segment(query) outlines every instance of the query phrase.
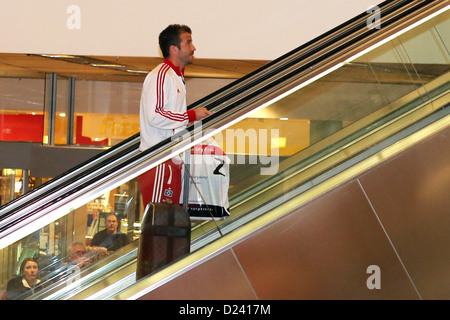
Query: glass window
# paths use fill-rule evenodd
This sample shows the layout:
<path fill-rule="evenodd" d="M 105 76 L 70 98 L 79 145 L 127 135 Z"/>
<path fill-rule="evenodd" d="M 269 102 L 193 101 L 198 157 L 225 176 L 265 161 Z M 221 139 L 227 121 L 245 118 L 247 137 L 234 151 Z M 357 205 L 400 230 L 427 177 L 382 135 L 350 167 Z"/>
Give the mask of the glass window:
<path fill-rule="evenodd" d="M 75 87 L 75 122 L 74 143 L 80 145 L 92 145 L 111 146 L 139 132 L 139 105 L 142 86 L 142 82 L 114 82 L 82 80 L 77 80 Z"/>
<path fill-rule="evenodd" d="M 43 142 L 43 132 L 45 79 L 0 78 L 0 141 L 12 141 Z"/>

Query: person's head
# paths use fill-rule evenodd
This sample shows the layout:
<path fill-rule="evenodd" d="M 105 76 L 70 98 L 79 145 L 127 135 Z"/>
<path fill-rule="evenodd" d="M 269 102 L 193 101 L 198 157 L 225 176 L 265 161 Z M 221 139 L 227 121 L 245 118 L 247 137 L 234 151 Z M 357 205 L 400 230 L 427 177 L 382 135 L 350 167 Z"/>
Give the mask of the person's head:
<path fill-rule="evenodd" d="M 192 33 L 190 28 L 186 25 L 172 24 L 162 31 L 159 36 L 159 44 L 164 58 L 169 59 L 177 66 L 184 68 L 184 66 L 193 62 L 194 57 L 194 53 L 196 49 L 192 41 Z"/>
<path fill-rule="evenodd" d="M 68 259 L 71 262 L 76 265 L 80 265 L 80 267 L 86 264 L 91 262 L 89 258 L 86 257 L 86 252 L 87 254 L 86 248 L 84 244 L 80 242 L 74 242 L 69 250 Z"/>
<path fill-rule="evenodd" d="M 26 258 L 22 263 L 20 268 L 20 272 L 21 274 L 29 284 L 30 284 L 34 283 L 37 278 L 39 269 L 38 264 L 36 260 L 32 258 Z"/>
<path fill-rule="evenodd" d="M 68 259 L 68 260 L 73 262 L 82 257 L 87 253 L 86 249 L 83 243 L 79 242 L 75 242 L 75 244 L 74 242 L 69 250 Z"/>
<path fill-rule="evenodd" d="M 109 214 L 106 218 L 106 222 L 105 220 L 106 226 L 106 230 L 108 234 L 115 234 L 117 230 L 118 223 L 117 218 L 115 214 Z"/>

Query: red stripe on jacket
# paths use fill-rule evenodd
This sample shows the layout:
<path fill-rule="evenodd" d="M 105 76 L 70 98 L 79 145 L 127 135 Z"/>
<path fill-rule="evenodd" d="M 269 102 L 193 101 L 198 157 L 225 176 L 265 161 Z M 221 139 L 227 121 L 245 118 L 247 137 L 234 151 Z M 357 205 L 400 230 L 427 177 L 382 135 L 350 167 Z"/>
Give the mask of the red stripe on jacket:
<path fill-rule="evenodd" d="M 170 68 L 169 64 L 164 64 L 159 71 L 157 77 L 157 104 L 155 109 L 156 113 L 157 113 L 164 117 L 174 121 L 178 121 L 182 122 L 189 119 L 188 113 L 180 114 L 172 113 L 174 112 L 164 110 L 164 83 L 167 73 Z"/>

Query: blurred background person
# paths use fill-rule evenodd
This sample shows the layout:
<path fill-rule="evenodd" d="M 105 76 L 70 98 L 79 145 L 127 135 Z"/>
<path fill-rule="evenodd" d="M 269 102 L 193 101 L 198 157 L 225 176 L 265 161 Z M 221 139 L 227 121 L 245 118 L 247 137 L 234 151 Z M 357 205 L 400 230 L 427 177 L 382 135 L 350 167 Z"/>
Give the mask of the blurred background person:
<path fill-rule="evenodd" d="M 92 262 L 90 257 L 87 255 L 87 251 L 85 246 L 83 243 L 79 242 L 74 242 L 76 243 L 73 243 L 69 251 L 68 258 L 68 264 L 76 265 L 80 268 L 84 267 Z"/>
<path fill-rule="evenodd" d="M 43 288 L 40 285 L 40 280 L 38 277 L 39 268 L 36 260 L 32 258 L 26 258 L 22 263 L 20 269 L 20 276 L 15 276 L 10 280 L 8 282 L 7 286 L 5 300 L 24 300 Z"/>
<path fill-rule="evenodd" d="M 104 248 L 108 251 L 114 251 L 128 244 L 127 236 L 123 233 L 117 231 L 118 223 L 116 215 L 113 212 L 106 217 L 106 228 L 103 230 L 95 234 L 91 242 L 91 246 L 95 251 L 95 247 Z"/>

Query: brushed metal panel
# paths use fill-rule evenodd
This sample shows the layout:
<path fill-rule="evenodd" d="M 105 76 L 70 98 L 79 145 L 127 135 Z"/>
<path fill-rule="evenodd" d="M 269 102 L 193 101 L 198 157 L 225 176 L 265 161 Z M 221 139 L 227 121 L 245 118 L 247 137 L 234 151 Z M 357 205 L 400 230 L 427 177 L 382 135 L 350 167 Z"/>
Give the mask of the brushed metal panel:
<path fill-rule="evenodd" d="M 423 299 L 450 299 L 450 143 L 450 127 L 437 133 L 405 151 L 392 160 L 385 162 L 360 178 L 361 183 L 410 274 L 419 292 Z"/>
<path fill-rule="evenodd" d="M 234 250 L 259 299 L 419 299 L 396 255 L 357 182 L 353 181 L 334 190 L 314 200 L 285 217 L 263 229 L 252 237 L 236 245 Z M 372 265 L 380 266 L 381 289 L 369 289 L 365 283 L 371 275 L 367 273 L 367 268 Z"/>
<path fill-rule="evenodd" d="M 150 292 L 138 300 L 223 300 L 229 299 L 242 300 L 254 300 L 256 298 L 250 286 L 231 251 L 227 250 L 181 275 L 164 285 Z"/>

